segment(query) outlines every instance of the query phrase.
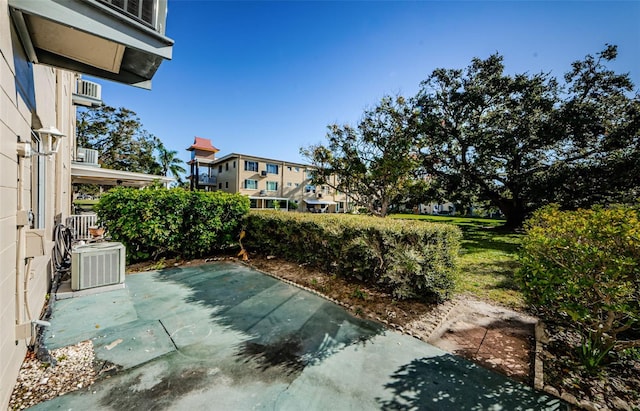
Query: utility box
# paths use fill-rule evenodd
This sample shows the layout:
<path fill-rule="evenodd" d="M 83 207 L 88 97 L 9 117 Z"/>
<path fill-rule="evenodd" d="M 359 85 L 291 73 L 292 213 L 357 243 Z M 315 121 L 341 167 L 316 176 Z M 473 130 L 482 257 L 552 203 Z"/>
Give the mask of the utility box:
<path fill-rule="evenodd" d="M 45 233 L 43 229 L 30 229 L 26 231 L 26 258 L 37 257 L 45 255 Z"/>

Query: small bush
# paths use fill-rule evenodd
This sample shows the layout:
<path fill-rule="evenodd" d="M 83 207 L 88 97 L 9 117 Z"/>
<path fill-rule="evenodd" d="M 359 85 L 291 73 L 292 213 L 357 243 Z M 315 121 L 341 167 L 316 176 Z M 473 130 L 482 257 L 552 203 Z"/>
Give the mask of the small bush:
<path fill-rule="evenodd" d="M 377 285 L 393 293 L 396 298 L 429 298 L 446 299 L 453 288 L 453 274 L 455 270 L 461 235 L 457 227 L 442 224 L 428 223 L 418 224 L 414 222 L 362 216 L 345 215 L 290 213 L 261 211 L 248 213 L 244 244 L 249 250 L 278 256 L 295 262 L 308 264 L 338 275 L 356 278 L 368 284 Z"/>
<path fill-rule="evenodd" d="M 193 192 L 180 189 L 138 189 L 118 187 L 109 191 L 102 196 L 96 208 L 100 221 L 108 230 L 113 240 L 121 242 L 126 246 L 128 259 L 132 262 L 163 257 L 180 257 L 193 258 L 208 255 L 213 251 L 229 246 L 237 239 L 243 216 L 249 211 L 249 200 L 244 196 L 218 192 Z"/>
<path fill-rule="evenodd" d="M 638 211 L 630 208 L 617 207 L 609 209 L 595 208 L 591 210 L 561 211 L 556 207 L 550 206 L 537 211 L 526 225 L 526 235 L 523 241 L 521 256 L 521 267 L 517 277 L 527 301 L 536 308 L 543 317 L 555 321 L 565 318 L 582 333 L 587 343 L 586 348 L 597 347 L 599 352 L 608 351 L 600 348 L 614 346 L 618 349 L 640 344 L 639 326 L 640 314 L 640 221 Z M 618 336 L 622 334 L 633 337 L 620 342 Z"/>

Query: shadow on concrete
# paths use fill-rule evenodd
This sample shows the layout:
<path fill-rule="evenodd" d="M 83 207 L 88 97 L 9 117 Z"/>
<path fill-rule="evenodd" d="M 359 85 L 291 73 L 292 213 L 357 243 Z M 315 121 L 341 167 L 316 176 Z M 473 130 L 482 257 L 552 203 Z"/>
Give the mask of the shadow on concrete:
<path fill-rule="evenodd" d="M 537 393 L 530 388 L 483 369 L 461 358 L 447 354 L 437 357 L 416 359 L 396 370 L 391 376 L 391 382 L 384 385 L 386 389 L 391 390 L 393 397 L 388 400 L 377 399 L 382 409 L 387 410 L 503 410 L 554 410 L 567 409 L 560 400 Z"/>
<path fill-rule="evenodd" d="M 341 307 L 304 290 L 294 287 L 242 265 L 226 263 L 184 269 L 177 268 L 160 271 L 157 278 L 162 281 L 174 282 L 192 289 L 186 302 L 206 305 L 212 309 L 211 320 L 232 330 L 246 334 L 249 338 L 236 346 L 236 356 L 239 363 L 251 364 L 255 370 L 264 372 L 278 370 L 289 381 L 295 379 L 306 366 L 318 364 L 331 355 L 353 344 L 362 344 L 384 331 L 384 327 L 375 322 L 354 317 Z"/>

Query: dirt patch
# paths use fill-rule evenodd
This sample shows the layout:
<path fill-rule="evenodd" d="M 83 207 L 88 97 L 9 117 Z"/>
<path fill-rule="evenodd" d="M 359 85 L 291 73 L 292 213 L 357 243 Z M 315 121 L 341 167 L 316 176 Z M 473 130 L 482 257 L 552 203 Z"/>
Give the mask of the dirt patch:
<path fill-rule="evenodd" d="M 496 371 L 528 384 L 532 383 L 534 344 L 534 328 L 537 320 L 533 317 L 484 302 L 466 296 L 457 298 L 455 307 L 439 327 L 432 334 L 426 341 L 443 349 L 471 360 L 485 367 Z"/>

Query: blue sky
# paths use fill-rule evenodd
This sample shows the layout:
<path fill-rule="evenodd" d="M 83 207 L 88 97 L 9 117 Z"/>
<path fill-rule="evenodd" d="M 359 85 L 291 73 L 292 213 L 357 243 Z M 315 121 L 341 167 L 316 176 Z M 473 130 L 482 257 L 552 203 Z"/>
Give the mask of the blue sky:
<path fill-rule="evenodd" d="M 359 120 L 365 108 L 372 106 L 385 94 L 415 95 L 422 81 L 436 68 L 464 68 L 474 56 L 484 58 L 495 52 L 503 54 L 507 72 L 551 72 L 560 78 L 569 68 L 571 62 L 602 50 L 606 43 L 619 45 L 619 56 L 612 68 L 619 72 L 629 72 L 638 90 L 640 79 L 640 1 L 613 2 L 581 1 L 363 1 L 277 2 L 169 0 L 167 35 L 175 41 L 173 60 L 163 62 L 153 81 L 153 89 L 148 91 L 100 80 L 104 102 L 115 107 L 123 106 L 136 112 L 146 129 L 161 139 L 168 148 L 178 151 L 181 159 L 188 160 L 186 149 L 196 136 L 210 138 L 222 155 L 236 152 L 305 163 L 299 152 L 300 147 L 325 141 L 326 125 L 336 122 L 354 124 Z"/>

